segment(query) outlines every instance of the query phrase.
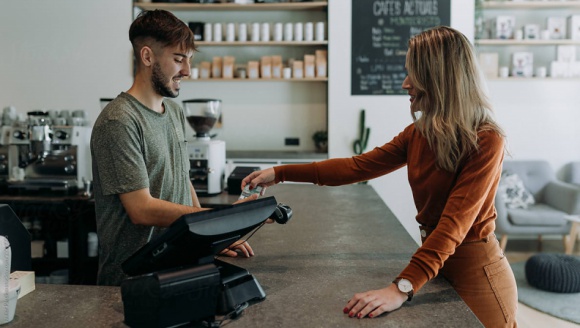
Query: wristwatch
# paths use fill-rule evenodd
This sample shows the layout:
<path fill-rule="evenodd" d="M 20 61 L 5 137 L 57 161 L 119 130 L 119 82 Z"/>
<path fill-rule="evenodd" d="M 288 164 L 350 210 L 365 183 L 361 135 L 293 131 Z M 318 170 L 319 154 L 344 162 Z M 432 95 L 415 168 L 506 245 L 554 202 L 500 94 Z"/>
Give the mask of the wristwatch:
<path fill-rule="evenodd" d="M 393 282 L 401 292 L 406 294 L 408 296 L 407 301 L 411 301 L 413 297 L 414 293 L 413 287 L 411 282 L 409 280 L 402 278 L 398 278 L 400 279 L 395 279 Z"/>

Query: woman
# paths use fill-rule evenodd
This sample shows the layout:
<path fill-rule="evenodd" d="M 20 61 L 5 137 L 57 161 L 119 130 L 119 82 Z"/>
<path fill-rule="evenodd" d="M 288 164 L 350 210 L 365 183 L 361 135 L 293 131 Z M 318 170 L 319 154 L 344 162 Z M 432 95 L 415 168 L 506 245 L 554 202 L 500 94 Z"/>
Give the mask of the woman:
<path fill-rule="evenodd" d="M 473 48 L 464 35 L 452 28 L 441 26 L 420 33 L 410 40 L 406 61 L 408 75 L 401 86 L 410 94 L 412 123 L 390 142 L 367 153 L 350 158 L 332 159 L 310 164 L 285 165 L 254 172 L 242 181 L 242 187 L 248 184 L 253 188 L 259 185 L 265 187 L 284 181 L 310 182 L 330 186 L 349 184 L 378 177 L 407 165 L 409 181 L 418 213 L 416 219 L 420 225 L 423 244 L 413 255 L 408 266 L 386 287 L 354 295 L 343 310 L 351 317 L 374 317 L 398 308 L 420 290 L 424 284 L 440 273 L 447 279 L 483 324 L 487 327 L 516 327 L 517 292 L 515 278 L 494 234 L 496 213 L 494 206 L 494 198 L 499 181 L 504 153 L 504 134 L 491 115 L 491 107 L 483 90 Z"/>

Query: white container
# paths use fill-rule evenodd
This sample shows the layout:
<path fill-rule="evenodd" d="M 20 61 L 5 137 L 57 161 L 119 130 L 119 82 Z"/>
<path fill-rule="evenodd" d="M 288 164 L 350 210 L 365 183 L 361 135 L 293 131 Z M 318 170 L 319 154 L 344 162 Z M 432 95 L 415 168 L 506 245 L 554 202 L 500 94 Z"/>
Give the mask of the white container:
<path fill-rule="evenodd" d="M 294 41 L 303 41 L 304 37 L 303 36 L 303 29 L 304 31 L 303 23 L 299 22 L 294 24 Z"/>
<path fill-rule="evenodd" d="M 252 23 L 251 28 L 251 41 L 255 42 L 259 42 L 260 40 L 260 23 Z"/>
<path fill-rule="evenodd" d="M 293 23 L 285 23 L 284 26 L 284 41 L 293 41 Z"/>
<path fill-rule="evenodd" d="M 325 39 L 325 23 L 323 22 L 317 22 L 316 24 L 315 37 L 316 41 L 324 41 Z"/>
<path fill-rule="evenodd" d="M 286 79 L 290 79 L 292 75 L 292 69 L 290 67 L 287 67 L 283 68 L 283 78 Z"/>
<path fill-rule="evenodd" d="M 304 24 L 304 40 L 307 41 L 313 41 L 314 39 L 314 26 L 312 22 L 308 22 Z"/>
<path fill-rule="evenodd" d="M 213 27 L 211 23 L 205 23 L 204 26 L 204 36 L 203 40 L 207 42 L 211 42 L 213 39 Z"/>
<path fill-rule="evenodd" d="M 279 42 L 283 40 L 283 34 L 284 36 L 283 29 L 283 24 L 281 23 L 275 23 L 274 26 L 274 41 Z"/>
<path fill-rule="evenodd" d="M 8 304 L 5 304 L 6 295 L 0 292 L 0 308 L 3 309 L 0 313 L 0 325 L 2 325 L 11 322 L 14 318 L 18 299 L 21 289 L 20 283 L 15 280 L 10 280 L 8 286 L 9 284 L 8 290 L 9 288 L 8 295 Z M 8 311 L 3 311 L 8 307 Z"/>
<path fill-rule="evenodd" d="M 240 23 L 238 26 L 238 41 L 242 42 L 246 42 L 247 40 L 247 24 L 243 23 Z"/>
<path fill-rule="evenodd" d="M 261 29 L 260 38 L 262 42 L 269 42 L 270 40 L 270 24 L 268 23 L 262 23 L 261 25 Z"/>
<path fill-rule="evenodd" d="M 213 25 L 213 41 L 216 42 L 221 42 L 223 41 L 222 30 L 222 24 L 220 23 L 216 23 L 214 24 Z"/>
<path fill-rule="evenodd" d="M 547 75 L 547 68 L 543 66 L 541 66 L 536 68 L 536 77 L 541 78 L 545 78 Z"/>
<path fill-rule="evenodd" d="M 503 66 L 499 68 L 499 77 L 504 78 L 510 77 L 509 76 L 509 68 L 505 66 Z"/>
<path fill-rule="evenodd" d="M 87 238 L 87 242 L 88 256 L 91 257 L 96 257 L 98 254 L 98 238 L 97 233 L 93 232 L 89 232 Z"/>
<path fill-rule="evenodd" d="M 192 67 L 191 70 L 191 76 L 190 74 L 191 79 L 198 79 L 199 77 L 199 69 L 196 67 Z"/>
<path fill-rule="evenodd" d="M 235 24 L 233 23 L 227 23 L 226 26 L 226 41 L 229 42 L 234 42 L 235 40 Z"/>
<path fill-rule="evenodd" d="M 11 259 L 11 251 L 10 244 L 7 238 L 3 236 L 0 236 L 0 310 L 0 325 L 5 324 L 13 320 L 15 313 L 19 292 L 20 294 L 20 283 L 15 280 L 10 281 Z"/>

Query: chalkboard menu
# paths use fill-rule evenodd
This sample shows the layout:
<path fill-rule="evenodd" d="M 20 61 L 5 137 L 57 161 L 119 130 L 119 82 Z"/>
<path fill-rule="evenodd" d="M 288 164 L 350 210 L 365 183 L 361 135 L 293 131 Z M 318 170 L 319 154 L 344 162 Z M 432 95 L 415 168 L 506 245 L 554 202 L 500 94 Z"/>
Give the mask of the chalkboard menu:
<path fill-rule="evenodd" d="M 440 25 L 450 25 L 450 0 L 352 0 L 352 48 L 351 95 L 400 95 L 408 93 L 400 87 L 406 75 L 405 68 L 405 61 L 409 38 L 427 29 Z"/>

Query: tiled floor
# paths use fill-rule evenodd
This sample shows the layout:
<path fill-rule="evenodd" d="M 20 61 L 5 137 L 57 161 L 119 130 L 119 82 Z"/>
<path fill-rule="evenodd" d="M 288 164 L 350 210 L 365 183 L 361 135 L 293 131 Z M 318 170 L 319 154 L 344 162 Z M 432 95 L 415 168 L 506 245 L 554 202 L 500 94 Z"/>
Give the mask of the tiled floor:
<path fill-rule="evenodd" d="M 553 252 L 564 253 L 564 247 L 561 240 L 552 239 L 539 241 L 534 239 L 526 240 L 513 239 L 508 241 L 506 249 L 506 255 L 510 262 L 515 262 L 524 261 L 533 255 L 539 252 Z M 580 325 L 556 318 L 535 310 L 520 303 L 517 316 L 518 320 L 518 326 L 521 328 L 579 328 Z M 577 241 L 573 254 L 580 255 L 580 241 Z"/>

